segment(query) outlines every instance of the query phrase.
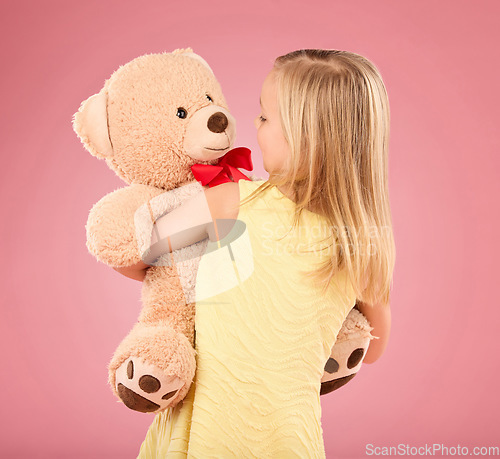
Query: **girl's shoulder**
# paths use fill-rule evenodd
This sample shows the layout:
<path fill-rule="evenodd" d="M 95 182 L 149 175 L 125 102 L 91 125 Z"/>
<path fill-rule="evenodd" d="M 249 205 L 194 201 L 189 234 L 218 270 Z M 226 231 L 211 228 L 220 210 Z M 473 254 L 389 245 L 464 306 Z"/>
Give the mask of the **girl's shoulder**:
<path fill-rule="evenodd" d="M 213 218 L 229 218 L 237 219 L 239 212 L 239 206 L 240 202 L 254 191 L 267 180 L 261 179 L 247 180 L 241 179 L 237 182 L 227 182 L 204 190 L 207 202 Z"/>
<path fill-rule="evenodd" d="M 235 219 L 238 217 L 240 196 L 239 185 L 237 182 L 227 182 L 204 190 L 209 209 L 213 220 L 218 219 Z"/>
<path fill-rule="evenodd" d="M 249 196 L 268 180 L 263 179 L 245 180 L 242 179 L 237 182 L 228 182 L 209 188 L 205 188 L 205 196 L 213 218 L 226 219 L 237 219 L 239 214 L 240 206 L 241 201 Z M 258 194 L 256 202 L 257 206 L 263 205 L 267 208 L 273 211 L 278 211 L 289 214 L 295 209 L 296 204 L 286 196 L 275 186 L 270 186 L 262 193 Z M 304 213 L 316 217 L 320 217 L 306 210 Z M 261 201 L 264 200 L 265 204 Z"/>

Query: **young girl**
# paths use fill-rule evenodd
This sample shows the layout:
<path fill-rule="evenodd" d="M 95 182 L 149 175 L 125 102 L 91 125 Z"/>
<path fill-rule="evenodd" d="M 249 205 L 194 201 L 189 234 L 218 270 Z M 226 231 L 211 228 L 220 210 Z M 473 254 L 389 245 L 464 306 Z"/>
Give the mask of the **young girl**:
<path fill-rule="evenodd" d="M 230 227 L 217 233 L 217 222 L 237 221 L 244 223 L 250 249 L 245 260 L 239 260 L 235 246 L 235 264 L 248 274 L 205 301 L 197 302 L 195 318 L 197 362 L 195 381 L 183 402 L 156 416 L 140 449 L 139 458 L 166 457 L 226 458 L 269 457 L 325 458 L 321 422 L 320 381 L 333 344 L 344 320 L 355 302 L 374 327 L 373 334 L 379 338 L 371 343 L 364 362 L 371 363 L 381 356 L 386 346 L 390 328 L 389 296 L 395 257 L 387 183 L 389 126 L 388 98 L 380 74 L 372 63 L 357 54 L 332 50 L 301 50 L 279 57 L 263 84 L 260 101 L 261 113 L 256 122 L 258 139 L 269 180 L 231 182 L 206 189 L 203 198 L 194 198 L 157 221 L 159 236 L 171 236 L 190 225 L 197 228 L 178 239 L 188 245 L 209 236 L 220 244 L 227 237 L 236 247 L 238 239 Z M 210 269 L 203 269 L 203 255 L 196 284 L 211 284 Z M 124 274 L 141 279 L 148 265 L 139 263 Z M 193 221 L 179 224 L 187 209 L 193 216 Z M 198 220 L 201 215 L 208 215 L 204 225 Z"/>

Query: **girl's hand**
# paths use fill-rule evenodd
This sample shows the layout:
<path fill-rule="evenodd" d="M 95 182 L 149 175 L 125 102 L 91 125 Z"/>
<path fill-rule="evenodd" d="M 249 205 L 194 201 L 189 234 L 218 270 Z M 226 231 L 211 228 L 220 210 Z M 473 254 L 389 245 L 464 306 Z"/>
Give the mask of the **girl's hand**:
<path fill-rule="evenodd" d="M 371 332 L 373 336 L 379 337 L 380 338 L 371 340 L 366 354 L 363 361 L 365 363 L 373 363 L 381 357 L 384 352 L 388 342 L 391 326 L 391 316 L 390 305 L 370 305 L 362 303 L 358 301 L 357 306 L 358 310 L 366 317 L 370 324 L 374 328 Z"/>
<path fill-rule="evenodd" d="M 113 267 L 114 270 L 125 276 L 142 282 L 145 278 L 147 269 L 151 266 L 146 264 L 140 261 L 134 265 L 126 267 Z"/>

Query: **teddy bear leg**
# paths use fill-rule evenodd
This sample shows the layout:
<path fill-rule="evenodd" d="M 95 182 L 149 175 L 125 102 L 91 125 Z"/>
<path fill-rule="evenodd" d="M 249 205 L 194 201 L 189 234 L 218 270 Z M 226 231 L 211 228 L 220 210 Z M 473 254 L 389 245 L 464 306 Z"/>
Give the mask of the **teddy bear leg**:
<path fill-rule="evenodd" d="M 194 348 L 184 334 L 178 332 L 167 322 L 161 322 L 154 325 L 138 322 L 118 347 L 109 365 L 109 382 L 114 393 L 128 408 L 142 412 L 161 412 L 169 407 L 174 406 L 184 398 L 190 387 L 194 377 L 196 364 Z"/>
<path fill-rule="evenodd" d="M 370 332 L 373 329 L 363 314 L 356 309 L 352 309 L 343 324 L 324 369 L 324 374 L 321 380 L 321 386 L 320 395 L 324 395 L 338 389 L 346 384 L 353 379 L 361 367 L 364 357 L 366 354 L 370 341 L 373 337 Z"/>

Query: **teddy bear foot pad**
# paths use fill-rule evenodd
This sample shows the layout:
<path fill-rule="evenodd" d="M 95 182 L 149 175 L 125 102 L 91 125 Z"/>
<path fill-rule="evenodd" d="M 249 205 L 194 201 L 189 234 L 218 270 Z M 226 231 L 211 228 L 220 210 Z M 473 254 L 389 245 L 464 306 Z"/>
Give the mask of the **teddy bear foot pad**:
<path fill-rule="evenodd" d="M 127 407 L 133 410 L 146 413 L 166 409 L 184 385 L 184 382 L 176 376 L 166 376 L 160 370 L 136 357 L 131 357 L 123 362 L 116 372 L 116 390 L 120 398 Z"/>

